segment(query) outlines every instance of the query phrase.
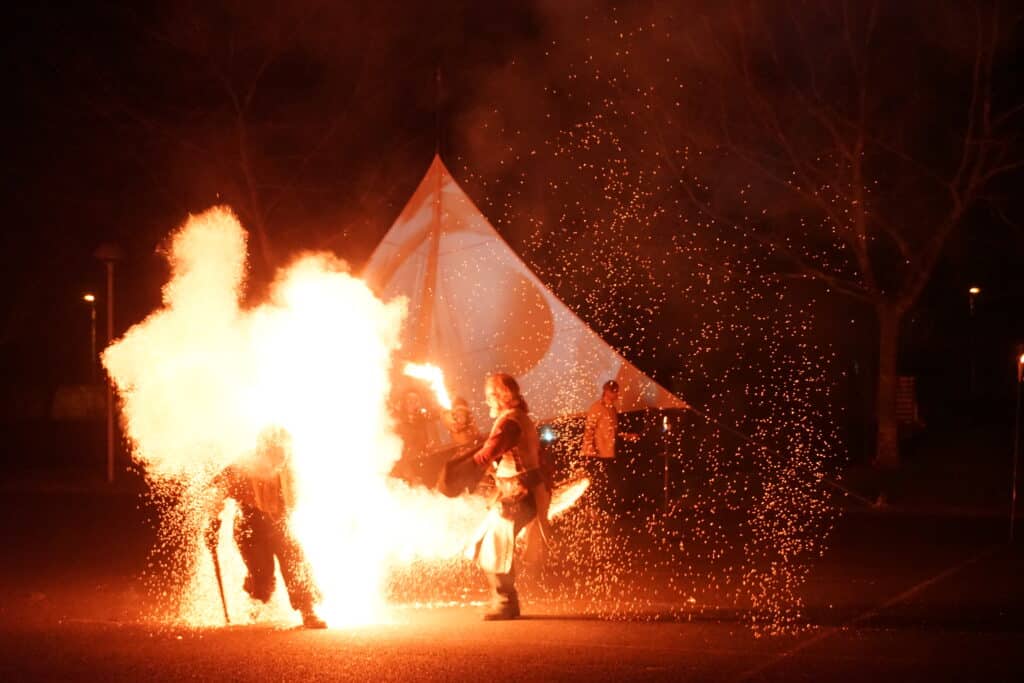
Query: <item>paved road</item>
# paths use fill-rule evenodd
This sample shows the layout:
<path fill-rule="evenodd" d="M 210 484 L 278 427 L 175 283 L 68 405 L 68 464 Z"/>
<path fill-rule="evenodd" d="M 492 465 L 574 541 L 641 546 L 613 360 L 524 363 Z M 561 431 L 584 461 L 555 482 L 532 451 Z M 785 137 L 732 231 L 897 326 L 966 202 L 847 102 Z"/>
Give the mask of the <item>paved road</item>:
<path fill-rule="evenodd" d="M 999 519 L 857 513 L 847 515 L 839 524 L 829 551 L 813 571 L 802 593 L 807 601 L 809 628 L 795 636 L 756 638 L 732 609 L 711 610 L 692 619 L 658 619 L 657 609 L 644 620 L 602 620 L 581 616 L 587 611 L 571 603 L 527 602 L 528 618 L 512 623 L 480 623 L 477 608 L 402 609 L 390 625 L 315 632 L 254 627 L 203 629 L 172 628 L 145 621 L 147 597 L 138 581 L 152 537 L 145 510 L 132 496 L 63 491 L 5 492 L 0 503 L 0 526 L 8 548 L 0 575 L 0 680 L 210 680 L 627 680 L 956 680 L 1007 681 L 1024 679 L 1024 549 L 1001 544 L 1006 527 Z"/>

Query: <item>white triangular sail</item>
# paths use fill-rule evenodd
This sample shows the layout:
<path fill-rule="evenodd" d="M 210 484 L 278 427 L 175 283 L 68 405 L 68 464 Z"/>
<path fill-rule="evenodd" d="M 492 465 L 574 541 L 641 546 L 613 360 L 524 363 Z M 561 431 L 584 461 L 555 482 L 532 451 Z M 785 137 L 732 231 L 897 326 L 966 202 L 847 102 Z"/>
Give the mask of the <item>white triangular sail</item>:
<path fill-rule="evenodd" d="M 454 180 L 438 155 L 407 205 L 368 261 L 362 276 L 385 300 L 402 295 L 409 300 L 409 317 L 403 333 L 403 348 L 408 357 L 440 365 L 452 396 L 464 396 L 474 407 L 482 407 L 482 385 L 486 374 L 500 370 L 516 377 L 535 417 L 542 420 L 584 412 L 600 395 L 602 383 L 613 378 L 620 384 L 621 410 L 682 407 L 682 401 L 645 375 L 616 352 L 561 302 L 511 249 Z"/>

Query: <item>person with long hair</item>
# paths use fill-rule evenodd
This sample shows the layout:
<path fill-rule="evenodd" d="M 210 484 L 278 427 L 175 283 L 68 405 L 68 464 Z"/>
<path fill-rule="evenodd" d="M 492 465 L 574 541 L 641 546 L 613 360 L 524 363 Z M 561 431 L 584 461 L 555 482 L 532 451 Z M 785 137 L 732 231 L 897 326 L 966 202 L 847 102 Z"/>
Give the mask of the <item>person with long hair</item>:
<path fill-rule="evenodd" d="M 486 574 L 493 593 L 493 608 L 484 615 L 485 620 L 515 619 L 520 616 L 520 606 L 515 584 L 514 550 L 516 535 L 527 525 L 536 520 L 542 537 L 547 533 L 548 512 L 551 492 L 542 470 L 538 431 L 528 412 L 528 406 L 515 379 L 504 373 L 488 375 L 485 381 L 485 401 L 495 422 L 487 439 L 473 457 L 475 464 L 492 470 L 497 492 L 496 503 L 473 548 L 473 557 Z"/>

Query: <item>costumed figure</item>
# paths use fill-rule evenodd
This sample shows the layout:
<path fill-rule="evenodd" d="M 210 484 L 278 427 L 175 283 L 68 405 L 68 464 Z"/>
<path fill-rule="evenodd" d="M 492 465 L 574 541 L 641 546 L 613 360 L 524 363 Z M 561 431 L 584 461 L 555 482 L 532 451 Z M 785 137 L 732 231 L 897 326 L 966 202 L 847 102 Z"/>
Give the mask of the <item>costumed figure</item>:
<path fill-rule="evenodd" d="M 411 484 L 423 484 L 424 471 L 431 441 L 430 437 L 431 423 L 437 417 L 417 390 L 409 389 L 403 395 L 398 407 L 397 414 L 396 429 L 403 443 L 402 454 L 394 469 L 393 474 Z"/>
<path fill-rule="evenodd" d="M 493 491 L 490 480 L 482 481 L 484 470 L 474 462 L 472 457 L 483 441 L 467 402 L 464 398 L 456 397 L 452 402 L 452 409 L 440 411 L 440 417 L 450 436 L 452 442 L 446 446 L 431 453 L 430 471 L 425 474 L 436 477 L 436 488 L 447 496 L 454 497 L 469 492 L 489 496 Z M 462 471 L 458 471 L 452 467 L 461 467 Z"/>
<path fill-rule="evenodd" d="M 302 550 L 288 528 L 289 515 L 294 505 L 294 483 L 288 463 L 288 434 L 282 429 L 269 429 L 262 433 L 255 453 L 249 458 L 228 467 L 215 477 L 211 485 L 211 521 L 206 532 L 207 546 L 215 553 L 220 524 L 219 515 L 227 498 L 235 499 L 238 507 L 234 525 L 234 537 L 247 570 L 243 588 L 255 600 L 267 603 L 275 590 L 275 556 L 279 565 L 292 608 L 300 612 L 305 628 L 326 628 L 326 623 L 315 614 L 314 605 L 319 597 Z"/>
<path fill-rule="evenodd" d="M 453 400 L 451 410 L 443 411 L 441 417 L 452 439 L 453 444 L 457 446 L 466 446 L 476 443 L 480 438 L 480 434 L 466 400 L 461 397 L 457 397 Z"/>
<path fill-rule="evenodd" d="M 485 383 L 485 396 L 494 424 L 483 446 L 472 455 L 473 465 L 493 470 L 496 493 L 495 503 L 470 549 L 471 556 L 486 573 L 493 592 L 493 609 L 484 615 L 485 620 L 515 619 L 521 614 L 515 583 L 514 551 L 516 535 L 526 526 L 535 522 L 537 531 L 535 543 L 549 539 L 548 514 L 552 489 L 542 466 L 537 428 L 529 416 L 527 405 L 514 378 L 505 374 L 489 375 Z"/>

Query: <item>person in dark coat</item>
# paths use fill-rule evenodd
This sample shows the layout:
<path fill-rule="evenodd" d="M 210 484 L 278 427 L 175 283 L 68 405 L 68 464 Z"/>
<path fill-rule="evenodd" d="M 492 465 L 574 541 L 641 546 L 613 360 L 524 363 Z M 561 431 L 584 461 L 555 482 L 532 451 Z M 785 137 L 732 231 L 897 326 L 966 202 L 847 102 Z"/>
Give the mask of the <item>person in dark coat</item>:
<path fill-rule="evenodd" d="M 326 628 L 326 623 L 315 614 L 314 605 L 319 598 L 309 567 L 301 548 L 288 528 L 289 515 L 294 505 L 294 485 L 288 461 L 288 434 L 282 429 L 270 429 L 262 434 L 256 452 L 244 461 L 225 468 L 212 482 L 211 516 L 212 521 L 207 530 L 207 544 L 215 547 L 220 525 L 219 514 L 228 498 L 234 499 L 238 506 L 234 527 L 234 537 L 247 570 L 243 588 L 255 600 L 267 603 L 275 590 L 275 557 L 279 565 L 291 606 L 300 613 L 306 628 Z"/>

